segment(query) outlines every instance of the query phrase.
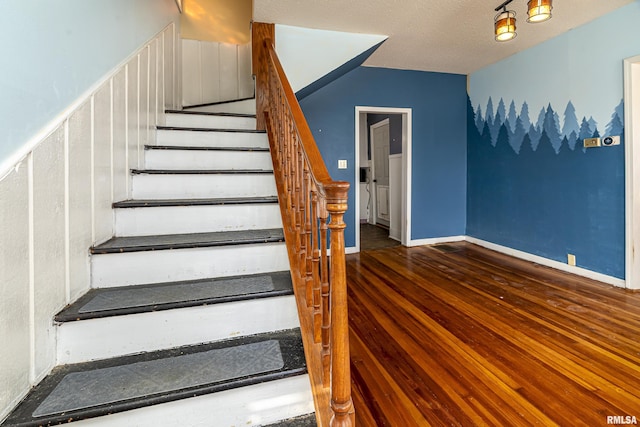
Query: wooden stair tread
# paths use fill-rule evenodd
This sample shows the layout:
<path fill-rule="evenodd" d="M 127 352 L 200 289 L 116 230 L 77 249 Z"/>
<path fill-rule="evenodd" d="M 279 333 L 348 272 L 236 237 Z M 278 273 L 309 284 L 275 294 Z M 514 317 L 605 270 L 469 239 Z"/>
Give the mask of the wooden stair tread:
<path fill-rule="evenodd" d="M 90 248 L 91 254 L 102 254 L 145 251 L 172 249 L 180 249 L 232 245 L 284 242 L 283 229 L 262 229 L 260 230 L 248 230 L 216 232 L 162 235 L 114 237 L 104 243 Z"/>
<path fill-rule="evenodd" d="M 90 319 L 174 309 L 280 296 L 293 294 L 292 282 L 289 271 L 282 271 L 260 274 L 159 283 L 144 285 L 127 286 L 92 289 L 72 304 L 68 306 L 55 316 L 55 321 L 62 322 Z"/>
<path fill-rule="evenodd" d="M 181 114 L 192 115 L 213 116 L 228 117 L 249 118 L 256 118 L 256 114 L 237 113 L 221 112 L 209 112 L 186 110 L 165 110 L 165 113 L 170 114 Z"/>

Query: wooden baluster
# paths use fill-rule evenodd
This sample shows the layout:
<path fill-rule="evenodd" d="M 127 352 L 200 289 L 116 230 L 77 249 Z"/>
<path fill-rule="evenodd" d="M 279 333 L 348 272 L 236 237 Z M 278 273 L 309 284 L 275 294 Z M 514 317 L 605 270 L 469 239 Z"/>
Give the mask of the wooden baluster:
<path fill-rule="evenodd" d="M 325 387 L 330 387 L 330 358 L 331 354 L 330 349 L 331 318 L 330 311 L 330 295 L 329 268 L 327 252 L 328 248 L 327 241 L 328 219 L 328 213 L 326 207 L 326 199 L 322 198 L 319 208 L 320 232 L 320 247 L 319 245 L 321 260 L 320 270 L 322 305 L 322 348 L 321 353 L 323 378 L 322 381 Z"/>
<path fill-rule="evenodd" d="M 333 182 L 325 186 L 327 201 L 327 209 L 330 215 L 330 245 L 331 251 L 330 270 L 331 292 L 331 404 L 334 413 L 330 423 L 331 427 L 350 427 L 354 425 L 355 417 L 351 395 L 350 360 L 346 275 L 344 230 L 346 226 L 343 218 L 347 208 L 347 198 L 349 183 L 345 182 Z"/>
<path fill-rule="evenodd" d="M 312 296 L 307 292 L 306 283 L 306 252 L 307 248 L 306 244 L 306 240 L 305 217 L 304 219 L 306 196 L 305 198 L 304 163 L 303 154 L 301 144 L 296 152 L 297 158 L 296 168 L 297 190 L 297 202 L 296 221 L 299 227 L 297 227 L 300 243 L 298 254 L 298 263 L 300 275 L 300 283 L 304 285 L 304 288 L 307 308 L 312 306 Z"/>
<path fill-rule="evenodd" d="M 313 239 L 311 244 L 312 250 L 312 280 L 313 302 L 313 330 L 315 343 L 320 343 L 322 336 L 322 311 L 321 307 L 322 299 L 321 292 L 320 269 L 320 249 L 318 223 L 319 219 L 318 193 L 315 185 L 312 181 L 311 200 L 311 235 Z"/>
<path fill-rule="evenodd" d="M 305 289 L 308 307 L 314 306 L 313 289 L 312 248 L 312 229 L 311 222 L 312 214 L 311 191 L 311 183 L 309 167 L 304 157 L 302 158 L 304 178 L 304 191 L 303 195 L 304 199 L 304 208 L 303 212 L 305 223 L 305 257 L 304 261 L 305 265 Z"/>

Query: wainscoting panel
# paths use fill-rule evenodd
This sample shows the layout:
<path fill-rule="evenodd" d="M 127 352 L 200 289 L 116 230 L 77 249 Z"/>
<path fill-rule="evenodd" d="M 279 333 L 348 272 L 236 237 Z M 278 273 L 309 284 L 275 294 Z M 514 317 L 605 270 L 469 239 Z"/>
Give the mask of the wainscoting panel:
<path fill-rule="evenodd" d="M 139 112 L 139 54 L 127 63 L 127 159 L 128 169 L 139 167 L 138 162 L 138 148 L 140 127 Z"/>
<path fill-rule="evenodd" d="M 112 179 L 111 172 L 112 142 L 111 87 L 111 82 L 102 87 L 94 96 L 93 129 L 93 219 L 94 227 L 92 241 L 100 242 L 109 239 L 113 234 L 113 211 L 111 207 L 112 201 Z"/>
<path fill-rule="evenodd" d="M 238 99 L 250 98 L 254 96 L 254 86 L 251 67 L 251 53 L 250 45 L 238 45 Z"/>
<path fill-rule="evenodd" d="M 29 231 L 29 208 L 28 171 L 26 162 L 22 162 L 5 177 L 0 182 L 0 242 L 11 242 L 11 244 L 0 244 L 0 315 L 2 319 L 0 326 L 0 338 L 4 344 L 0 346 L 0 385 L 0 408 L 7 408 L 16 405 L 31 385 L 30 375 L 31 371 L 30 345 L 32 341 L 30 333 L 31 317 L 30 256 Z M 0 419 L 7 413 L 0 409 Z"/>
<path fill-rule="evenodd" d="M 33 213 L 32 227 L 33 231 L 33 309 L 34 359 L 33 376 L 37 378 L 44 372 L 48 371 L 56 362 L 56 331 L 51 319 L 66 303 L 66 271 L 65 222 L 65 156 L 64 143 L 65 135 L 64 128 L 62 125 L 33 150 L 30 172 L 32 181 L 31 202 Z"/>
<path fill-rule="evenodd" d="M 182 69 L 183 77 L 182 81 L 183 105 L 188 106 L 252 97 L 254 95 L 253 80 L 251 74 L 251 57 L 249 45 L 237 45 L 213 42 L 183 39 L 181 44 L 182 48 Z"/>
<path fill-rule="evenodd" d="M 139 121 L 137 154 L 138 160 L 138 167 L 142 166 L 143 153 L 144 147 L 148 142 L 149 137 L 148 133 L 149 125 L 149 63 L 150 61 L 149 50 L 148 46 L 141 51 L 139 58 L 139 70 L 138 115 Z"/>
<path fill-rule="evenodd" d="M 113 193 L 112 200 L 122 200 L 127 198 L 129 185 L 127 161 L 127 100 L 126 84 L 127 78 L 126 69 L 122 68 L 112 79 L 113 89 L 113 126 L 112 124 L 113 136 L 112 177 L 113 183 Z"/>
<path fill-rule="evenodd" d="M 32 149 L 10 169 L 0 173 L 0 342 L 11 343 L 0 347 L 0 420 L 26 395 L 31 387 L 50 372 L 57 363 L 57 337 L 52 317 L 66 305 L 88 290 L 90 285 L 89 247 L 113 236 L 114 221 L 111 206 L 114 201 L 127 199 L 130 192 L 129 169 L 138 166 L 143 144 L 155 142 L 156 121 L 164 121 L 164 108 L 174 109 L 177 89 L 174 41 L 175 29 L 172 23 L 146 45 L 123 61 L 43 130 L 41 139 L 35 142 Z"/>
<path fill-rule="evenodd" d="M 220 69 L 219 75 L 220 85 L 220 101 L 234 99 L 239 99 L 239 90 L 238 61 L 239 51 L 237 45 L 221 44 L 219 45 Z"/>
<path fill-rule="evenodd" d="M 68 203 L 69 251 L 70 297 L 74 299 L 88 289 L 87 278 L 89 274 L 88 249 L 92 243 L 92 187 L 91 183 L 92 169 L 91 154 L 92 112 L 90 99 L 70 116 L 68 126 Z"/>

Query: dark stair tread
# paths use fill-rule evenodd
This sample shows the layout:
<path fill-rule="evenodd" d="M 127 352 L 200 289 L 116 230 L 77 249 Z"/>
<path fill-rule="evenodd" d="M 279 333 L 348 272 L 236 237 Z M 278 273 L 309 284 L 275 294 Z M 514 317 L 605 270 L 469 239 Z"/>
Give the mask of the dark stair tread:
<path fill-rule="evenodd" d="M 135 175 L 145 174 L 160 175 L 186 175 L 190 174 L 199 175 L 228 174 L 273 174 L 273 170 L 257 169 L 211 169 L 213 170 L 178 169 L 174 170 L 170 169 L 132 169 L 131 173 Z"/>
<path fill-rule="evenodd" d="M 101 254 L 144 251 L 176 249 L 197 248 L 230 245 L 236 245 L 280 242 L 284 241 L 283 229 L 277 228 L 275 229 L 264 229 L 182 234 L 139 236 L 115 237 L 99 245 L 90 248 L 91 254 Z"/>
<path fill-rule="evenodd" d="M 277 204 L 279 199 L 275 196 L 269 197 L 256 197 L 234 198 L 212 198 L 190 199 L 150 199 L 128 200 L 120 201 L 113 204 L 113 208 L 128 208 L 151 207 L 182 206 L 218 205 L 253 204 Z"/>
<path fill-rule="evenodd" d="M 237 129 L 217 128 L 195 127 L 173 126 L 157 126 L 156 129 L 159 130 L 172 130 L 185 131 L 208 132 L 217 132 L 240 133 L 251 133 L 264 134 L 267 132 L 263 130 L 245 129 Z"/>
<path fill-rule="evenodd" d="M 251 97 L 240 98 L 236 99 L 221 101 L 219 101 L 208 103 L 190 105 L 182 106 L 183 110 L 186 110 L 192 108 L 199 108 L 209 106 L 216 106 L 220 105 L 236 103 L 237 102 L 251 100 L 255 100 L 255 96 L 251 96 Z"/>
<path fill-rule="evenodd" d="M 58 322 L 64 322 L 148 312 L 229 302 L 289 295 L 293 294 L 291 277 L 288 271 L 259 274 L 152 284 L 147 285 L 127 286 L 89 290 L 86 294 L 60 312 L 54 319 Z"/>
<path fill-rule="evenodd" d="M 165 113 L 172 114 L 198 115 L 207 116 L 233 117 L 244 118 L 256 118 L 255 114 L 242 113 L 220 112 L 208 112 L 184 110 L 166 110 Z"/>
<path fill-rule="evenodd" d="M 169 150 L 200 151 L 228 151 L 251 152 L 269 152 L 269 148 L 265 147 L 217 147 L 195 146 L 185 146 L 163 145 L 145 145 L 145 150 Z"/>
<path fill-rule="evenodd" d="M 35 387 L 5 421 L 2 426 L 33 426 L 50 425 L 96 417 L 162 403 L 203 395 L 303 374 L 307 372 L 299 328 L 285 331 L 256 335 L 212 343 L 188 346 L 96 361 L 56 367 L 48 376 Z M 247 358 L 242 365 L 236 362 L 239 357 Z"/>
<path fill-rule="evenodd" d="M 317 425 L 315 413 L 306 415 L 292 418 L 271 424 L 263 426 L 264 427 L 316 427 Z"/>

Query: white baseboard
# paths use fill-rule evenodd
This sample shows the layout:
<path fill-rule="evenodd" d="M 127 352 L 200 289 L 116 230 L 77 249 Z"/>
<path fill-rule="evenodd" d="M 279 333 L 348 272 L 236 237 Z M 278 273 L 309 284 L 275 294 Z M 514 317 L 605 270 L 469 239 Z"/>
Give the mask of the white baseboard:
<path fill-rule="evenodd" d="M 437 244 L 464 241 L 521 259 L 584 277 L 618 287 L 626 288 L 626 280 L 618 278 L 579 267 L 573 266 L 557 261 L 486 241 L 469 236 L 460 235 L 462 236 L 452 236 L 411 240 L 407 246 L 411 247 Z M 345 250 L 346 254 L 356 253 L 356 247 L 350 247 Z"/>
<path fill-rule="evenodd" d="M 411 240 L 407 246 L 411 247 L 416 246 L 433 245 L 435 244 L 446 243 L 464 241 L 466 238 L 466 236 L 461 235 L 459 236 L 450 236 L 435 238 L 431 238 Z"/>
<path fill-rule="evenodd" d="M 619 287 L 625 288 L 626 284 L 625 280 L 589 270 L 579 267 L 569 265 L 564 263 L 539 256 L 486 241 L 472 237 L 466 236 L 466 241 L 501 253 L 549 267 L 581 276 Z"/>

